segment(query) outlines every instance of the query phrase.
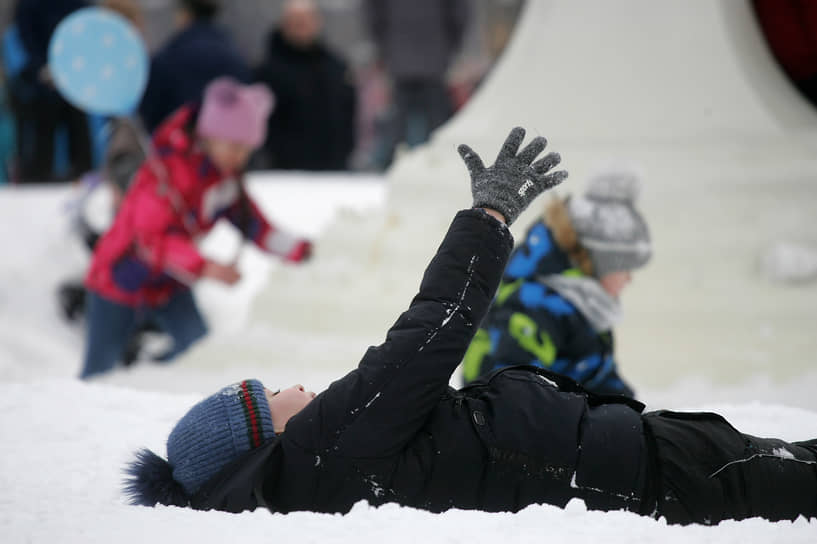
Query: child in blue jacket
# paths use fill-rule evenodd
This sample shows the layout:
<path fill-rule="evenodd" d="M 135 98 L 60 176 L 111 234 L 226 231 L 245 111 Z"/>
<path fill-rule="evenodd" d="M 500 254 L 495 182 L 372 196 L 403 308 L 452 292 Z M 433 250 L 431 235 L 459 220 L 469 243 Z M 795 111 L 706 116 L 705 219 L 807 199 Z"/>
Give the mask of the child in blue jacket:
<path fill-rule="evenodd" d="M 634 396 L 634 390 L 619 375 L 615 357 L 613 328 L 621 317 L 619 296 L 631 279 L 631 272 L 647 263 L 652 253 L 647 224 L 635 206 L 640 182 L 635 172 L 627 169 L 609 169 L 591 178 L 583 196 L 564 199 L 554 198 L 548 205 L 543 216 L 530 227 L 522 244 L 513 252 L 494 302 L 476 335 L 464 359 L 463 378 L 467 384 L 479 376 L 505 366 L 527 364 L 545 368 L 572 378 L 594 393 Z"/>

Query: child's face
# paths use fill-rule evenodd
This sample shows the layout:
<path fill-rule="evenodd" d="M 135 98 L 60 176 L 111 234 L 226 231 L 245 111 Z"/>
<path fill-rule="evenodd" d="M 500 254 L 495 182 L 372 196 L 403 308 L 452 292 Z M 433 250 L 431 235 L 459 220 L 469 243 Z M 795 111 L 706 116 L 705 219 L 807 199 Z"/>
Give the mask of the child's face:
<path fill-rule="evenodd" d="M 219 170 L 223 175 L 233 175 L 241 171 L 244 167 L 249 159 L 253 149 L 245 144 L 218 138 L 208 138 L 204 140 L 204 146 L 207 154 L 211 161 Z"/>
<path fill-rule="evenodd" d="M 274 429 L 276 433 L 283 432 L 289 419 L 298 413 L 315 398 L 316 394 L 313 392 L 306 391 L 302 385 L 298 384 L 286 389 L 281 390 L 275 393 L 265 388 L 265 393 L 270 408 Z"/>
<path fill-rule="evenodd" d="M 602 277 L 599 281 L 606 292 L 614 298 L 618 298 L 623 290 L 630 282 L 632 277 L 630 271 L 616 271 L 608 274 Z"/>

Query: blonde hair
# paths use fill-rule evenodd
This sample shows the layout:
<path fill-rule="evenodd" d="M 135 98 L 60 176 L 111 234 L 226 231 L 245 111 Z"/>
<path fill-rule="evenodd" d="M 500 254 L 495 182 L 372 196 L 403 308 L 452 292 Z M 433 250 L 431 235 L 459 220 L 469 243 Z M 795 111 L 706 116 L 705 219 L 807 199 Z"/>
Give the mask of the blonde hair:
<path fill-rule="evenodd" d="M 546 204 L 543 216 L 545 223 L 549 228 L 556 244 L 567 254 L 571 262 L 580 269 L 585 276 L 593 276 L 593 264 L 588 250 L 582 246 L 570 218 L 567 206 L 568 198 L 562 199 L 556 196 Z"/>

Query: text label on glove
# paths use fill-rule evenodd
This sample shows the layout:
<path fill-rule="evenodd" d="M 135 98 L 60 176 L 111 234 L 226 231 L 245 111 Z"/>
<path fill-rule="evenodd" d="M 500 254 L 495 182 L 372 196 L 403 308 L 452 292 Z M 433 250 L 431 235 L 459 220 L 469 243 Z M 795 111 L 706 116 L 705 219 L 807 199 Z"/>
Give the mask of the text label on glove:
<path fill-rule="evenodd" d="M 528 189 L 532 188 L 534 183 L 530 180 L 528 180 L 518 189 L 517 193 L 518 191 L 519 196 L 524 197 Z"/>

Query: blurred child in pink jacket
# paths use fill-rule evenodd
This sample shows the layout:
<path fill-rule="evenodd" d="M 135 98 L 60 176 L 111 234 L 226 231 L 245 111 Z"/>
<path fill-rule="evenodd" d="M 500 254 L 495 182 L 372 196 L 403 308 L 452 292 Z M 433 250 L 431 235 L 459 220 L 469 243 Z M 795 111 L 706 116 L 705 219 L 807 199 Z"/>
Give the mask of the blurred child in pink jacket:
<path fill-rule="evenodd" d="M 272 94 L 262 85 L 245 86 L 229 78 L 218 78 L 207 86 L 201 106 L 183 106 L 172 115 L 155 131 L 153 143 L 156 152 L 143 163 L 127 193 L 111 228 L 97 244 L 85 283 L 88 290 L 86 349 L 81 379 L 111 370 L 120 358 L 131 332 L 145 319 L 151 319 L 173 338 L 174 344 L 159 360 L 170 360 L 206 334 L 206 327 L 190 288 L 199 278 L 206 277 L 231 285 L 241 278 L 234 264 L 223 264 L 202 257 L 196 246 L 196 240 L 210 230 L 220 218 L 226 218 L 259 247 L 290 262 L 301 262 L 310 256 L 311 242 L 279 229 L 267 220 L 246 192 L 241 182 L 243 171 L 252 153 L 265 139 L 267 120 L 273 106 Z"/>

